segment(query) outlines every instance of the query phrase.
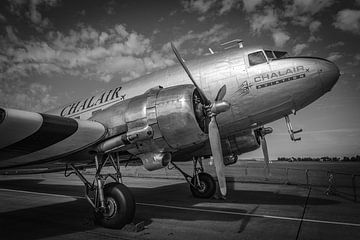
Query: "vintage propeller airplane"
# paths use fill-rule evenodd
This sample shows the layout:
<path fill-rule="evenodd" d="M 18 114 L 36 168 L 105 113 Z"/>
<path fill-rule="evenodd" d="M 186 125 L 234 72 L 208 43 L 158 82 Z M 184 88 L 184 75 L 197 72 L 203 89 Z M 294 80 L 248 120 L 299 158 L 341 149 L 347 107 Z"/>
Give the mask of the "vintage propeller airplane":
<path fill-rule="evenodd" d="M 0 108 L 0 170 L 13 169 L 30 165 L 39 165 L 51 162 L 60 162 L 70 168 L 85 183 L 86 197 L 94 209 L 98 220 L 104 227 L 119 228 L 132 221 L 135 211 L 135 202 L 132 193 L 121 182 L 120 164 L 135 159 L 140 159 L 147 170 L 160 169 L 172 164 L 182 173 L 189 184 L 194 197 L 209 198 L 215 193 L 216 185 L 212 176 L 204 172 L 202 165 L 202 157 L 213 156 L 221 194 L 226 196 L 226 183 L 223 166 L 237 161 L 237 155 L 257 149 L 262 145 L 267 171 L 269 160 L 265 135 L 271 133 L 272 129 L 263 125 L 278 119 L 285 117 L 291 139 L 297 141 L 295 134 L 299 132 L 292 129 L 288 115 L 295 112 L 313 102 L 331 89 L 340 77 L 338 66 L 325 59 L 314 57 L 287 57 L 286 52 L 267 50 L 260 48 L 231 48 L 222 52 L 209 54 L 193 61 L 184 61 L 173 44 L 170 44 L 180 64 L 146 75 L 115 88 L 44 113 L 40 113 L 4 108 Z M 87 180 L 79 170 L 79 166 L 93 166 L 97 167 L 93 183 Z M 194 172 L 191 177 L 177 166 L 176 161 L 194 161 Z M 105 165 L 112 165 L 115 170 L 115 174 L 105 174 L 101 171 Z M 108 184 L 109 177 L 114 180 Z"/>

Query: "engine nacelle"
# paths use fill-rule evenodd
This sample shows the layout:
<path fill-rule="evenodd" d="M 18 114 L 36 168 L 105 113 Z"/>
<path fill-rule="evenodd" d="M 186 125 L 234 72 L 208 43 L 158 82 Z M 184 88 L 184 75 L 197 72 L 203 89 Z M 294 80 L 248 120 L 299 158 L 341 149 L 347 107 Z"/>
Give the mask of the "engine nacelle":
<path fill-rule="evenodd" d="M 237 155 L 251 151 L 255 150 L 260 147 L 260 141 L 258 135 L 251 130 L 245 130 L 237 134 L 221 139 L 221 142 L 224 159 L 224 164 L 229 165 L 233 164 L 237 162 Z M 191 160 L 192 156 L 205 157 L 210 157 L 212 154 L 211 149 L 209 144 L 205 144 L 202 148 L 198 149 L 187 149 L 181 152 L 174 154 L 173 159 L 175 161 L 184 161 Z"/>
<path fill-rule="evenodd" d="M 243 132 L 238 135 L 235 135 L 227 137 L 222 144 L 225 149 L 224 153 L 225 152 L 229 154 L 234 154 L 238 155 L 244 153 L 258 149 L 260 146 L 260 142 L 258 137 L 253 131 L 249 130 L 250 131 Z"/>
<path fill-rule="evenodd" d="M 167 166 L 170 163 L 171 159 L 171 155 L 169 152 L 165 153 L 156 153 L 148 152 L 150 153 L 146 153 L 138 155 L 138 156 L 142 161 L 145 168 L 150 171 L 160 169 Z"/>
<path fill-rule="evenodd" d="M 201 111 L 195 111 L 195 109 L 201 109 L 201 103 L 198 102 L 199 94 L 193 85 L 181 85 L 173 87 L 163 88 L 159 87 L 150 89 L 145 93 L 130 99 L 125 100 L 110 107 L 94 115 L 91 119 L 103 123 L 108 129 L 108 139 L 99 145 L 98 150 L 105 152 L 121 145 L 127 145 L 126 150 L 142 159 L 144 166 L 149 170 L 154 170 L 165 166 L 159 156 L 166 153 L 170 153 L 206 141 L 208 137 L 204 129 L 202 121 L 204 117 Z"/>

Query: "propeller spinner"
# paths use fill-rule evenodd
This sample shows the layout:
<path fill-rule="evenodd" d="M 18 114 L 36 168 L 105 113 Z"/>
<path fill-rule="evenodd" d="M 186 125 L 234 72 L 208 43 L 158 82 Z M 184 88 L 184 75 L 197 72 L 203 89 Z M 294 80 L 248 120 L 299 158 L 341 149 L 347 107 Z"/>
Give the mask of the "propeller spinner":
<path fill-rule="evenodd" d="M 221 113 L 226 111 L 230 109 L 230 104 L 223 100 L 226 93 L 226 85 L 224 85 L 220 88 L 214 101 L 212 102 L 207 98 L 205 94 L 197 84 L 188 68 L 187 67 L 183 59 L 180 55 L 173 43 L 171 43 L 172 50 L 188 76 L 199 92 L 202 101 L 205 106 L 208 118 L 210 118 L 209 129 L 209 137 L 210 145 L 212 153 L 214 159 L 215 167 L 220 189 L 221 195 L 225 196 L 227 192 L 225 175 L 224 172 L 224 167 L 223 154 L 222 152 L 220 135 L 218 125 L 216 120 L 216 116 Z"/>

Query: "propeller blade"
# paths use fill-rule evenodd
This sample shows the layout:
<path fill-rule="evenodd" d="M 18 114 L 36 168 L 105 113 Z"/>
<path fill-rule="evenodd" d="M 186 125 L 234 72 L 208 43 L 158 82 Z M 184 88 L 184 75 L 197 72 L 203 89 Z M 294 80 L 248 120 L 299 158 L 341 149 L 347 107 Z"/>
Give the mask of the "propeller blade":
<path fill-rule="evenodd" d="M 177 59 L 180 63 L 190 79 L 197 89 L 198 90 L 201 97 L 203 101 L 206 105 L 209 105 L 211 103 L 210 101 L 203 92 L 197 84 L 188 68 L 187 67 L 185 63 L 176 48 L 174 44 L 171 41 L 171 46 L 173 51 L 176 56 Z"/>
<path fill-rule="evenodd" d="M 264 157 L 265 167 L 266 176 L 269 176 L 270 172 L 269 163 L 269 156 L 268 152 L 267 143 L 265 137 L 266 136 L 261 136 L 260 140 L 261 142 L 262 149 Z"/>
<path fill-rule="evenodd" d="M 218 92 L 216 97 L 215 100 L 216 101 L 221 101 L 224 97 L 226 93 L 226 85 L 223 85 Z"/>
<path fill-rule="evenodd" d="M 224 172 L 224 167 L 223 156 L 219 131 L 215 116 L 212 116 L 209 125 L 209 139 L 212 153 L 215 165 L 216 172 L 219 184 L 221 195 L 225 196 L 227 192 L 225 175 Z"/>

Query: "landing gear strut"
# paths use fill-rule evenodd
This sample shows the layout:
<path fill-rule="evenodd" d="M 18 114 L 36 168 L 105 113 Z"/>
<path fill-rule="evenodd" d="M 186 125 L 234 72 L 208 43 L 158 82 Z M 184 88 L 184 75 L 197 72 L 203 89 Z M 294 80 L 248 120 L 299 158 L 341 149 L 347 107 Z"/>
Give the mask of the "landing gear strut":
<path fill-rule="evenodd" d="M 193 196 L 197 198 L 208 198 L 212 197 L 215 193 L 216 189 L 216 184 L 213 177 L 209 174 L 204 172 L 204 169 L 202 164 L 202 160 L 199 158 L 193 158 L 194 167 L 194 171 L 193 176 L 191 176 L 186 173 L 182 170 L 176 165 L 172 162 L 172 165 L 184 176 L 185 180 L 189 183 L 190 187 L 190 190 Z"/>
<path fill-rule="evenodd" d="M 66 177 L 72 174 L 76 174 L 85 185 L 85 197 L 94 209 L 96 222 L 107 228 L 121 228 L 125 225 L 132 222 L 135 212 L 135 206 L 136 206 L 134 198 L 130 190 L 123 184 L 122 184 L 119 161 L 115 154 L 106 154 L 101 156 L 101 160 L 98 159 L 99 155 L 95 155 L 95 161 L 96 171 L 94 179 L 91 184 L 76 167 L 72 164 L 69 165 L 74 171 L 69 173 L 65 172 Z M 117 173 L 111 174 L 101 174 L 102 169 L 109 161 Z M 105 183 L 110 176 L 115 182 Z"/>

